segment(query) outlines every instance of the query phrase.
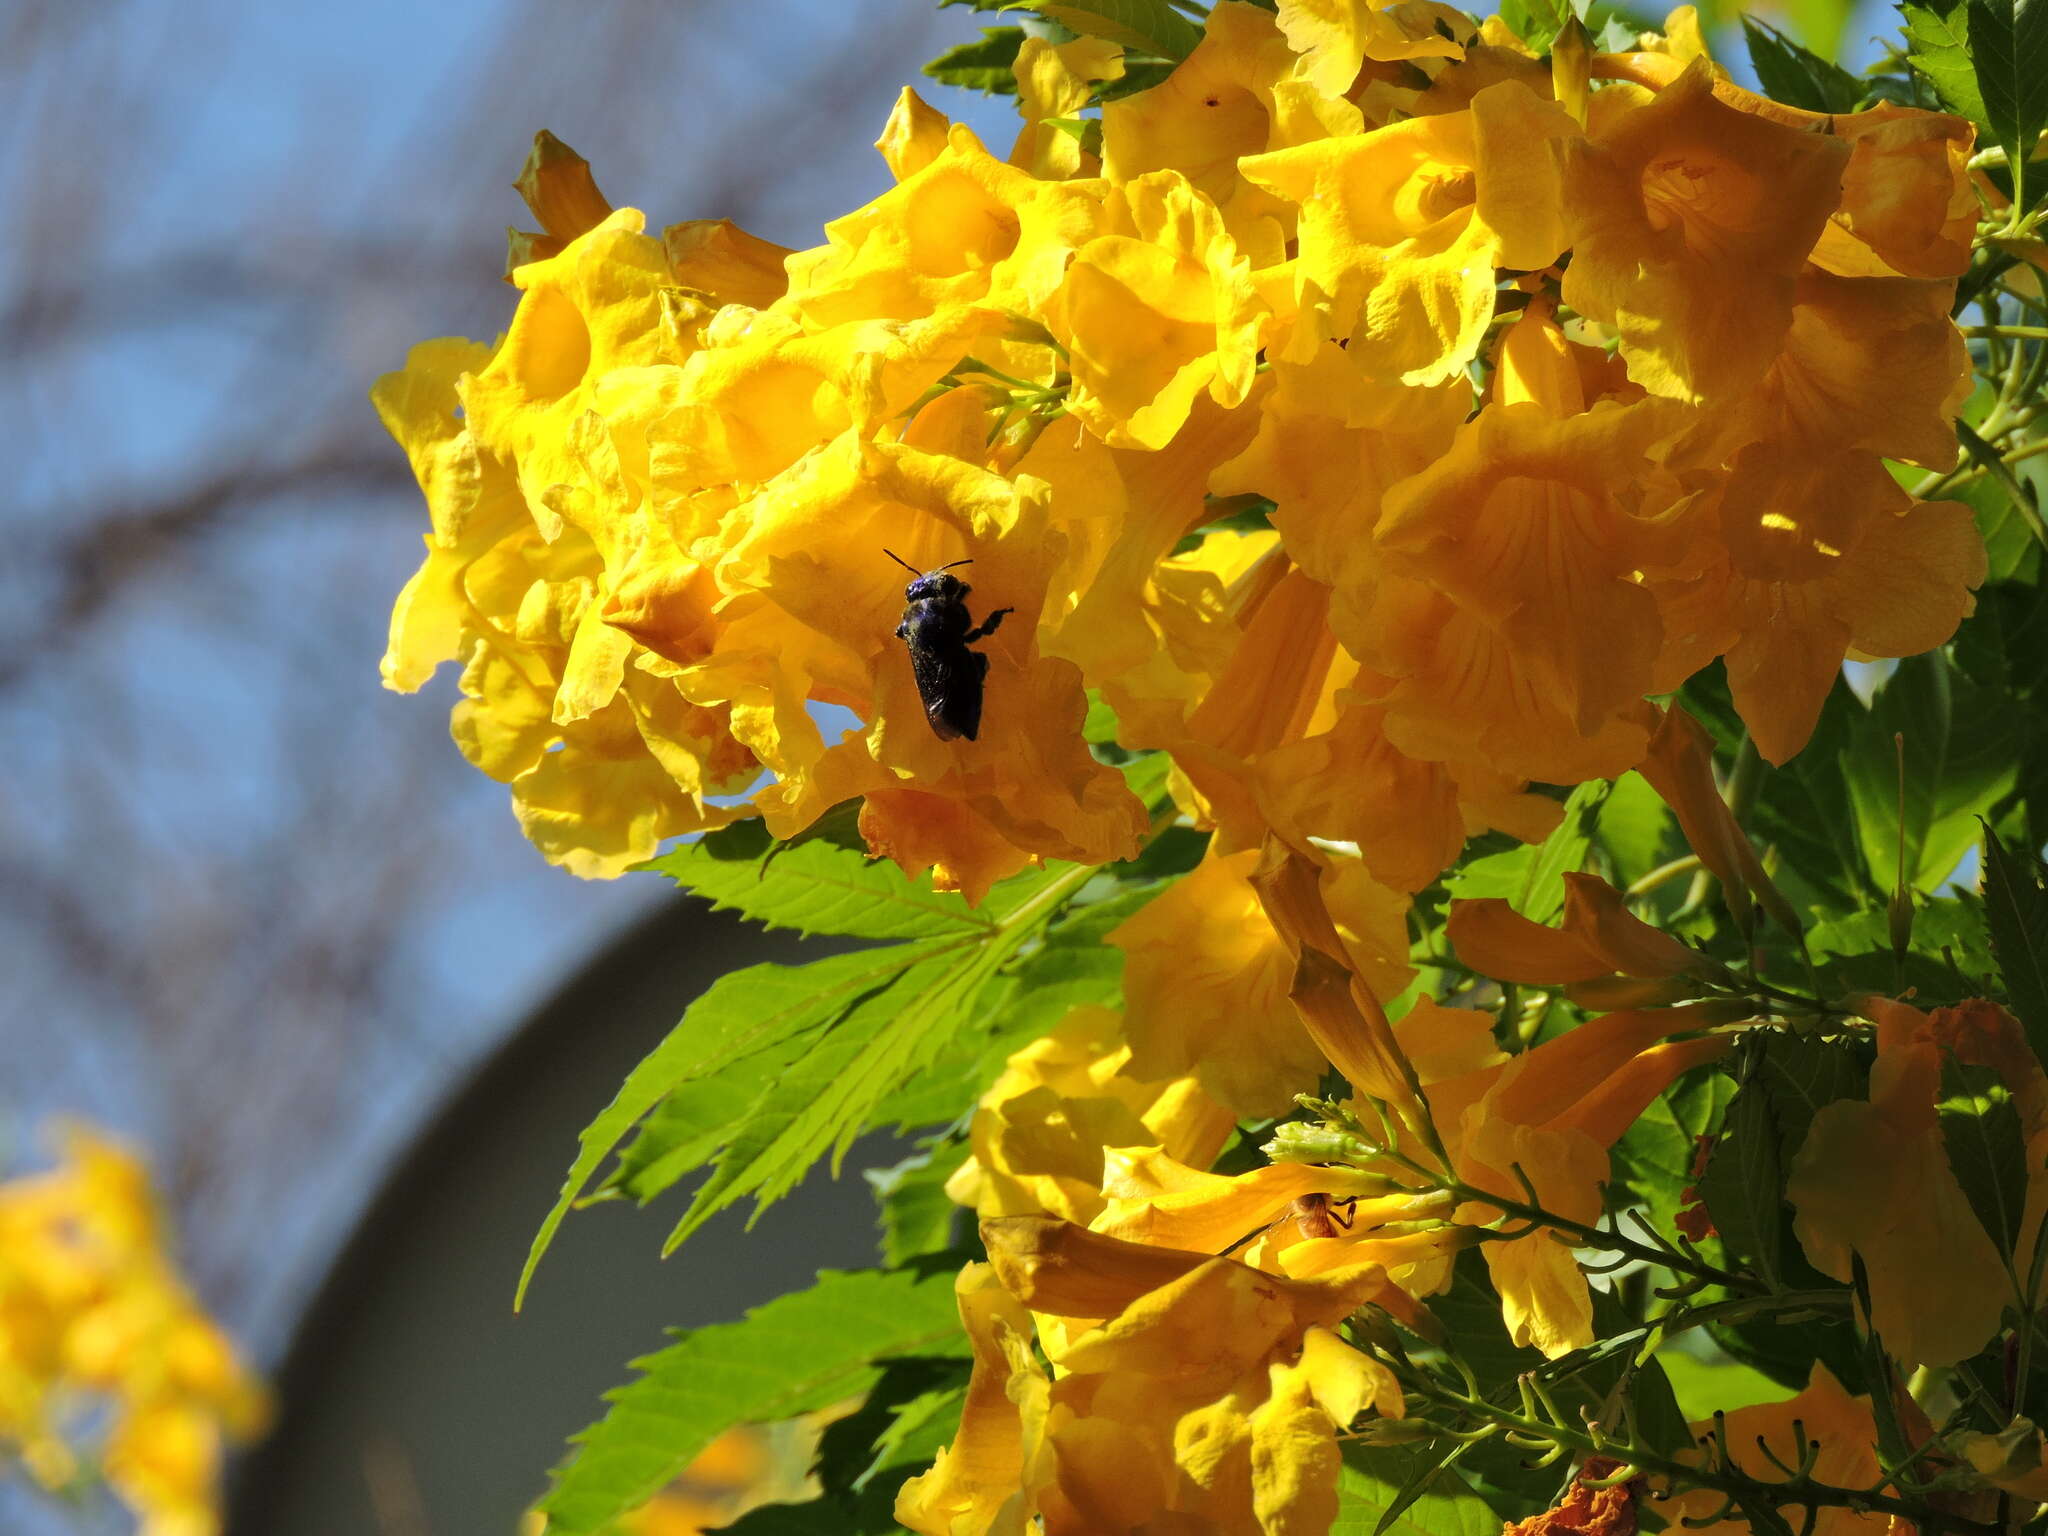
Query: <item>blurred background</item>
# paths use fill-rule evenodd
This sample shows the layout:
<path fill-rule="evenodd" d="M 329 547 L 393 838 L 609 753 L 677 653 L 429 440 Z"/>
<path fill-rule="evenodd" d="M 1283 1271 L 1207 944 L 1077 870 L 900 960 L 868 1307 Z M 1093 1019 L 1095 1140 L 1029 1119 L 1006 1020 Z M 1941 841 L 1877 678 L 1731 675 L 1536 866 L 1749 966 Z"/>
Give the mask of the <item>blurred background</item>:
<path fill-rule="evenodd" d="M 545 865 L 518 834 L 501 787 L 471 770 L 446 738 L 453 669 L 417 698 L 383 693 L 376 675 L 390 601 L 419 558 L 424 513 L 403 459 L 367 407 L 368 384 L 428 336 L 498 334 L 516 298 L 501 280 L 505 225 L 531 222 L 511 188 L 535 129 L 547 126 L 589 158 L 608 197 L 663 223 L 719 215 L 792 247 L 889 184 L 870 142 L 921 62 L 998 19 L 918 1 L 477 0 L 273 7 L 242 0 L 0 2 L 0 403 L 10 475 L 0 510 L 0 743 L 0 1170 L 41 1162 L 37 1128 L 55 1112 L 89 1116 L 142 1148 L 167 1196 L 192 1284 L 265 1370 L 275 1370 L 323 1278 L 404 1149 L 483 1061 L 582 965 L 664 901 L 653 876 L 587 885 Z M 563 1051 L 589 1030 L 591 1072 L 520 1121 L 533 1156 L 493 1179 L 513 1265 L 568 1159 L 570 1135 L 703 980 L 640 998 L 647 1022 L 604 1036 L 607 984 L 586 973 L 547 1016 Z M 1867 60 L 1885 12 L 1807 0 L 1783 22 L 1818 46 Z M 926 99 L 1007 147 L 1010 105 L 919 81 Z M 76 1529 L 0 1481 L 0 1529 Z M 513 1509 L 537 1493 L 550 1453 L 507 1450 Z M 465 1305 L 507 1322 L 512 1269 L 481 1273 Z M 366 1530 L 506 1530 L 495 1518 L 448 1525 L 404 1507 Z M 585 1341 L 602 1385 L 637 1346 Z M 653 942 L 700 948 L 687 924 L 633 939 L 616 969 Z M 661 1224 L 642 1219 L 631 1248 L 651 1268 Z M 348 1292 L 329 1285 L 328 1321 L 348 1315 Z"/>

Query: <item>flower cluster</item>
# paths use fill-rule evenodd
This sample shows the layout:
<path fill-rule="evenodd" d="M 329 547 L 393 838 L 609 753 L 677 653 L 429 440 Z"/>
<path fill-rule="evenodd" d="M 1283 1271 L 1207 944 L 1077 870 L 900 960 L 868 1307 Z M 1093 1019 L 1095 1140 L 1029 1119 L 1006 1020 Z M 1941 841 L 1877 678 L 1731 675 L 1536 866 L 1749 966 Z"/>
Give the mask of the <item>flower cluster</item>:
<path fill-rule="evenodd" d="M 1527 787 L 1614 775 L 1642 759 L 1654 721 L 1644 702 L 1718 657 L 1763 756 L 1781 762 L 1805 741 L 1843 655 L 1907 655 L 1949 636 L 1985 566 L 1967 509 L 1912 501 L 1882 461 L 1948 467 L 1969 366 L 1948 307 L 1970 247 L 1969 126 L 1936 113 L 1884 106 L 1845 119 L 1794 111 L 1732 87 L 1701 52 L 1688 9 L 1635 52 L 1534 55 L 1503 28 L 1436 5 L 1220 4 L 1197 47 L 1157 86 L 1107 99 L 1097 140 L 1070 117 L 1125 66 L 1113 44 L 1027 38 L 1015 66 L 1025 128 L 1005 159 L 906 91 L 879 144 L 898 184 L 794 253 L 708 220 L 648 234 L 637 211 L 611 209 L 580 159 L 544 135 L 520 184 L 546 233 L 514 237 L 518 313 L 498 343 L 428 342 L 374 396 L 414 464 L 433 518 L 426 561 L 397 604 L 385 679 L 410 690 L 450 658 L 464 668 L 453 732 L 467 756 L 510 786 L 523 826 L 549 857 L 582 874 L 615 875 L 671 837 L 756 813 L 779 838 L 856 799 L 869 849 L 973 896 L 1034 860 L 1109 862 L 1135 851 L 1147 811 L 1084 736 L 1091 691 L 1113 709 L 1121 746 L 1171 753 L 1177 802 L 1215 832 L 1219 885 L 1266 835 L 1355 846 L 1354 896 L 1384 923 L 1481 828 L 1540 837 L 1556 810 Z M 1009 611 L 986 641 L 980 738 L 940 739 L 897 631 L 903 576 L 892 555 L 922 570 L 965 560 L 976 612 Z"/>
<path fill-rule="evenodd" d="M 1061 995 L 979 1098 L 944 1192 L 976 1214 L 988 1259 L 959 1273 L 956 1302 L 972 1354 L 957 1433 L 893 1506 L 913 1532 L 1321 1531 L 1336 1517 L 1344 1442 L 1430 1441 L 1437 1471 L 1483 1442 L 1576 1457 L 1555 1509 L 1526 1526 L 1631 1532 L 1646 1489 L 1708 1526 L 1793 1503 L 1865 1517 L 1876 1489 L 2033 1489 L 2042 1452 L 2029 1422 L 1949 1441 L 1916 1483 L 1914 1400 L 1886 1372 L 1965 1363 L 2031 1307 L 2048 1185 L 2048 1082 L 2013 1017 L 1989 1002 L 1935 1010 L 1820 984 L 1798 910 L 1715 774 L 1709 731 L 1672 696 L 1705 670 L 1755 773 L 1802 751 L 1848 658 L 1915 656 L 1950 639 L 1989 568 L 1971 508 L 1912 496 L 1896 465 L 1949 476 L 1973 363 L 1951 313 L 1978 232 L 1969 122 L 1884 101 L 1849 115 L 1795 109 L 1735 87 L 1705 53 L 1692 10 L 1603 51 L 1570 21 L 1544 52 L 1434 0 L 1218 0 L 1170 70 L 1101 36 L 1022 35 L 1013 75 L 1024 126 L 1005 158 L 906 90 L 878 143 L 896 185 L 792 252 L 713 221 L 648 233 L 545 134 L 519 183 L 544 232 L 513 237 L 517 315 L 497 343 L 429 342 L 375 392 L 429 499 L 428 558 L 396 609 L 385 679 L 407 690 L 459 659 L 458 744 L 510 789 L 529 836 L 576 873 L 616 875 L 674 837 L 756 816 L 782 841 L 855 804 L 863 850 L 968 901 L 1050 859 L 1074 864 L 1021 904 L 945 905 L 961 996 L 1056 949 L 1046 910 L 1088 887 L 1155 887 L 1087 932 L 1119 953 L 1111 990 Z M 1770 1255 L 1796 1241 L 1813 1287 L 1797 1294 L 1713 1225 L 1727 1203 L 1671 1180 L 1670 1236 L 1620 1230 L 1617 1149 L 1681 1078 L 1748 1082 L 1771 1037 L 1835 1051 L 1844 1084 L 1782 1137 L 1759 1088 L 1745 1124 L 1771 1179 L 1751 1216 Z M 1639 1370 L 1666 1336 L 1786 1299 L 1863 1318 L 1879 1368 L 1848 1384 L 1816 1366 L 1799 1397 L 1650 1446 L 1628 1428 L 1627 1377 L 1567 1412 L 1547 1392 L 1605 1352 Z M 1686 843 L 1700 899 L 1654 908 L 1576 863 L 1526 869 L 1564 892 L 1549 921 L 1444 878 L 1479 833 L 1506 848 L 1558 832 L 1568 786 L 1623 779 Z M 1947 1160 L 1943 1072 L 1953 1065 L 2017 1118 L 2030 1177 L 2012 1221 L 1987 1218 Z M 935 1057 L 928 992 L 885 1027 L 890 981 L 826 1055 L 875 1097 Z M 1526 1362 L 1519 1410 L 1476 1381 L 1436 1312 L 1460 1278 L 1498 1301 L 1499 1351 Z M 1598 1271 L 1670 1277 L 1626 1346 L 1600 1323 Z M 1826 1421 L 1829 1446 L 1793 1446 L 1782 1497 L 1756 1494 L 1750 1447 Z M 1674 1135 L 1696 1187 L 1729 1178 L 1712 1141 L 1726 1097 Z M 1806 994 L 1765 979 L 1766 928 L 1814 981 Z M 1172 825 L 1183 861 L 1162 879 L 1094 866 L 1152 863 Z M 1898 980 L 1915 910 L 1902 878 L 1890 927 Z M 2048 368 L 2012 349 L 2000 411 Z M 852 1016 L 790 1010 L 822 1042 Z M 1733 928 L 1696 916 L 1715 892 Z"/>
<path fill-rule="evenodd" d="M 0 1185 L 0 1451 L 47 1489 L 65 1489 L 87 1475 L 80 1436 L 93 1435 L 100 1474 L 140 1519 L 143 1536 L 202 1536 L 218 1530 L 218 1480 L 226 1442 L 252 1437 L 267 1415 L 265 1393 L 239 1360 L 232 1345 L 186 1290 L 169 1260 L 145 1169 L 128 1151 L 80 1127 L 65 1132 L 60 1166 Z"/>

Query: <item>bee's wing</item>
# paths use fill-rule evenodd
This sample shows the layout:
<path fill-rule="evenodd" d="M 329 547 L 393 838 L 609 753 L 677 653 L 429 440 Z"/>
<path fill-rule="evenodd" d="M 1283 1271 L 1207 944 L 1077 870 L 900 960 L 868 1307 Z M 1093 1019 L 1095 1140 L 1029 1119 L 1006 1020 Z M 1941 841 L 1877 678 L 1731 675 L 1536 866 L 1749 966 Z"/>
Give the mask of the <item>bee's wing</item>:
<path fill-rule="evenodd" d="M 929 723 L 941 740 L 977 738 L 988 658 L 957 644 L 949 646 L 925 646 L 912 651 L 913 671 Z"/>

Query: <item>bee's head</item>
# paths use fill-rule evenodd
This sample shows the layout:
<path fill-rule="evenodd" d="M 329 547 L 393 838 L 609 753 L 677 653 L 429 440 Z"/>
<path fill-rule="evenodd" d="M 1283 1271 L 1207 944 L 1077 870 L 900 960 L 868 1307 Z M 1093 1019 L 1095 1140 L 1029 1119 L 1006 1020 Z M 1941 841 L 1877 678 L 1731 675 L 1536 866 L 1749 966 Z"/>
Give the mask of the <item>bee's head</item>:
<path fill-rule="evenodd" d="M 935 601 L 944 603 L 962 601 L 972 589 L 967 582 L 942 569 L 920 575 L 906 586 L 905 597 L 908 602 Z"/>
<path fill-rule="evenodd" d="M 892 560 L 913 572 L 914 579 L 905 587 L 905 600 L 912 603 L 924 601 L 955 602 L 965 598 L 972 588 L 965 581 L 948 574 L 953 567 L 972 563 L 970 559 L 964 559 L 928 572 L 918 573 L 916 568 L 891 551 L 885 550 Z"/>

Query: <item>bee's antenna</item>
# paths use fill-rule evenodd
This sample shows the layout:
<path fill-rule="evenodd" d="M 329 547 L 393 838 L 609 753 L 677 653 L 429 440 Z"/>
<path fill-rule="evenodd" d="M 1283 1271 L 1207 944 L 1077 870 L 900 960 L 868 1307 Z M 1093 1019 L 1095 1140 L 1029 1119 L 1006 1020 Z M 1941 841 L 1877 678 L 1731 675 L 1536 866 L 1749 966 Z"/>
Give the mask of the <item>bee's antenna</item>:
<path fill-rule="evenodd" d="M 949 570 L 955 567 L 973 563 L 972 558 L 968 558 L 953 562 L 939 568 L 941 570 Z"/>
<path fill-rule="evenodd" d="M 920 576 L 924 574 L 890 550 L 885 547 L 884 552 L 893 560 L 907 570 L 911 571 L 914 576 Z"/>

